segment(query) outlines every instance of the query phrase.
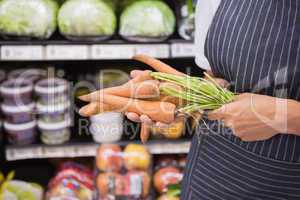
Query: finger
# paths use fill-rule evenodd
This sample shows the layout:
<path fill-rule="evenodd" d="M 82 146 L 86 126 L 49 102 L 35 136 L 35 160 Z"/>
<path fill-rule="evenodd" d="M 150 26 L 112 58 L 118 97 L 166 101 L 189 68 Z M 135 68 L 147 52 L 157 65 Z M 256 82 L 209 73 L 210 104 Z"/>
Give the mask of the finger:
<path fill-rule="evenodd" d="M 171 125 L 170 124 L 166 124 L 161 122 L 156 122 L 155 126 L 159 128 L 167 128 Z"/>
<path fill-rule="evenodd" d="M 130 73 L 130 77 L 133 78 L 134 78 L 140 75 L 145 71 L 141 70 L 132 70 Z"/>
<path fill-rule="evenodd" d="M 105 104 L 98 102 L 93 102 L 83 107 L 79 110 L 79 114 L 83 116 L 88 117 L 102 112 L 109 111 L 113 111 L 114 109 L 111 105 Z"/>
<path fill-rule="evenodd" d="M 225 119 L 226 113 L 226 105 L 222 106 L 222 107 L 218 109 L 213 111 L 207 112 L 207 116 L 209 120 L 221 120 Z"/>
<path fill-rule="evenodd" d="M 141 122 L 140 117 L 137 113 L 129 112 L 124 114 L 126 115 L 126 117 L 130 120 L 134 122 L 140 123 Z"/>
<path fill-rule="evenodd" d="M 140 120 L 143 124 L 144 123 L 148 125 L 152 125 L 153 123 L 153 121 L 146 115 L 142 115 L 140 116 Z"/>

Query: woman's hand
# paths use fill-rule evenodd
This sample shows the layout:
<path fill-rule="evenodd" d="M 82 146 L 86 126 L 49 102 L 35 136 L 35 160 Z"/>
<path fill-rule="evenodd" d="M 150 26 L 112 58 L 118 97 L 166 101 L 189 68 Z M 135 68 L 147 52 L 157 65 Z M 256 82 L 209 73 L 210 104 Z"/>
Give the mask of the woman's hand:
<path fill-rule="evenodd" d="M 262 95 L 248 93 L 244 93 L 236 97 L 235 101 L 224 106 L 219 109 L 208 114 L 209 119 L 214 120 L 222 120 L 226 126 L 233 130 L 233 134 L 239 138 L 244 141 L 257 141 L 269 139 L 279 133 L 285 133 L 287 130 L 287 108 L 288 100 Z"/>

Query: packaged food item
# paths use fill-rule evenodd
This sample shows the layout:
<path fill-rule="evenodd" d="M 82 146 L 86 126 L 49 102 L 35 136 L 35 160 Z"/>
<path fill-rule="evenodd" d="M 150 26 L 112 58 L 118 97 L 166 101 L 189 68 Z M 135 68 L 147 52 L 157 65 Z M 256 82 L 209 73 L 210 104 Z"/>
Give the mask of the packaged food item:
<path fill-rule="evenodd" d="M 68 82 L 64 79 L 56 78 L 47 78 L 49 79 L 44 79 L 37 82 L 34 89 L 38 98 L 38 102 L 41 104 L 62 104 L 66 102 L 69 98 L 68 94 L 69 90 L 69 86 Z"/>
<path fill-rule="evenodd" d="M 27 105 L 31 103 L 32 103 L 33 84 L 29 81 L 27 80 L 15 79 L 12 79 L 5 81 L 1 84 L 0 88 L 0 92 L 2 96 L 3 100 L 4 105 Z"/>
<path fill-rule="evenodd" d="M 125 183 L 122 175 L 113 172 L 109 172 L 107 173 L 103 173 L 98 175 L 97 180 L 97 187 L 99 191 L 99 195 L 101 200 L 104 199 L 113 199 L 113 197 L 118 196 L 122 196 L 125 185 Z"/>
<path fill-rule="evenodd" d="M 1 105 L 1 109 L 5 116 L 5 120 L 9 123 L 16 124 L 20 124 L 32 121 L 34 120 L 34 112 L 35 104 L 33 103 L 26 105 L 9 105 L 3 104 Z"/>
<path fill-rule="evenodd" d="M 155 162 L 155 166 L 154 170 L 156 171 L 161 168 L 169 166 L 178 167 L 179 165 L 178 156 L 176 155 L 159 155 L 158 157 L 157 155 Z"/>
<path fill-rule="evenodd" d="M 166 127 L 160 127 L 153 125 L 150 130 L 153 135 L 161 135 L 168 139 L 176 139 L 181 138 L 184 132 L 185 126 L 185 118 L 183 117 L 179 117 L 177 118 L 176 118 L 174 122 L 173 122 L 169 125 Z"/>
<path fill-rule="evenodd" d="M 71 124 L 71 120 L 69 119 L 66 120 L 61 122 L 53 123 L 46 123 L 40 120 L 38 122 L 38 127 L 41 132 L 41 138 L 42 142 L 49 145 L 53 145 L 62 144 L 70 140 L 71 134 L 70 126 Z"/>
<path fill-rule="evenodd" d="M 58 6 L 56 2 L 51 0 L 19 0 L 15 1 L 7 0 L 2 0 L 0 3 L 0 33 L 5 36 L 16 36 L 20 37 L 33 38 L 46 39 L 50 37 L 56 28 L 56 17 L 58 9 Z"/>
<path fill-rule="evenodd" d="M 95 142 L 102 143 L 107 143 L 119 141 L 121 139 L 123 132 L 123 122 L 124 116 L 122 113 L 112 112 L 106 112 L 90 117 L 91 124 L 89 128 Z"/>
<path fill-rule="evenodd" d="M 107 39 L 113 35 L 116 29 L 117 21 L 112 4 L 110 6 L 106 1 L 96 0 L 69 0 L 64 3 L 60 9 L 58 16 L 58 22 L 60 33 L 69 39 L 74 40 L 88 40 L 97 41 Z"/>
<path fill-rule="evenodd" d="M 144 171 L 130 171 L 124 176 L 125 188 L 124 196 L 128 196 L 139 197 L 145 198 L 149 196 L 151 185 L 151 179 L 150 174 Z"/>
<path fill-rule="evenodd" d="M 137 144 L 129 144 L 125 147 L 124 152 L 124 163 L 127 170 L 146 170 L 150 168 L 151 164 L 151 156 L 149 152 L 145 146 Z"/>
<path fill-rule="evenodd" d="M 173 12 L 167 4 L 162 1 L 158 0 L 144 0 L 140 1 L 136 1 L 125 8 L 121 15 L 120 20 L 120 25 L 119 34 L 124 38 L 131 41 L 146 42 L 159 42 L 165 40 L 174 33 L 175 25 L 175 17 Z"/>
<path fill-rule="evenodd" d="M 28 183 L 23 181 L 17 180 L 12 180 L 5 183 L 7 184 L 2 192 L 2 200 L 43 200 L 43 189 L 40 185 L 33 183 Z"/>
<path fill-rule="evenodd" d="M 175 196 L 167 194 L 164 194 L 160 196 L 157 200 L 179 200 L 181 199 L 177 196 Z"/>
<path fill-rule="evenodd" d="M 167 191 L 169 185 L 177 184 L 181 182 L 183 175 L 181 171 L 178 168 L 174 167 L 165 167 L 160 169 L 154 173 L 154 186 L 157 192 L 161 194 Z"/>
<path fill-rule="evenodd" d="M 39 120 L 45 123 L 56 123 L 65 121 L 69 119 L 70 119 L 70 102 L 69 101 L 59 104 L 55 104 L 45 105 L 38 103 L 36 107 L 39 115 Z"/>
<path fill-rule="evenodd" d="M 18 69 L 14 70 L 9 73 L 8 74 L 8 79 L 25 79 L 31 81 L 32 83 L 36 83 L 39 80 L 47 77 L 47 71 L 42 69 L 30 68 L 28 69 Z"/>
<path fill-rule="evenodd" d="M 120 172 L 122 168 L 123 164 L 123 160 L 121 147 L 119 145 L 115 144 L 102 144 L 98 149 L 97 151 L 96 164 L 99 170 L 104 171 L 111 172 L 109 171 L 116 172 Z"/>
<path fill-rule="evenodd" d="M 31 121 L 31 122 L 20 124 L 13 124 L 6 122 L 4 122 L 4 128 L 7 134 L 8 142 L 12 144 L 19 145 L 25 145 L 34 143 L 36 140 L 37 133 L 36 128 L 36 121 Z"/>
<path fill-rule="evenodd" d="M 179 0 L 177 4 L 176 3 L 177 9 L 177 18 L 178 32 L 181 37 L 186 40 L 192 40 L 194 39 L 195 29 L 195 5 L 197 4 L 197 0 Z"/>
<path fill-rule="evenodd" d="M 115 144 L 103 144 L 98 148 L 96 160 L 96 165 L 99 172 L 97 178 L 98 200 L 119 199 L 133 199 L 140 200 L 149 199 L 151 186 L 151 156 L 147 149 L 143 145 L 133 144 L 129 144 L 125 147 L 123 151 L 119 145 Z"/>
<path fill-rule="evenodd" d="M 98 88 L 102 89 L 121 85 L 125 83 L 130 80 L 130 78 L 129 74 L 125 72 L 120 70 L 110 69 L 104 69 L 106 70 L 101 70 L 96 79 L 97 79 L 96 81 Z"/>
<path fill-rule="evenodd" d="M 93 200 L 94 184 L 94 177 L 92 171 L 84 166 L 73 162 L 69 162 L 63 164 L 58 171 L 55 177 L 50 181 L 48 186 L 48 190 L 46 194 L 46 200 Z"/>

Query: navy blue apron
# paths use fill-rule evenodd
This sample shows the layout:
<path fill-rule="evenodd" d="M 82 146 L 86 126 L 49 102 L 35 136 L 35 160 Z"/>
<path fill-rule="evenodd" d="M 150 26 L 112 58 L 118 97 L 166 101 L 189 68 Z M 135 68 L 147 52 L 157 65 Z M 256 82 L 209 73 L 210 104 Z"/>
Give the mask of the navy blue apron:
<path fill-rule="evenodd" d="M 300 101 L 300 0 L 222 0 L 214 18 L 208 33 L 205 48 L 205 53 L 216 76 L 226 79 L 231 83 L 233 91 L 241 93 L 249 92 L 284 98 L 292 99 Z M 206 121 L 206 124 L 200 124 L 193 139 L 183 182 L 182 200 L 196 200 L 209 199 L 214 200 L 223 199 L 228 200 L 243 199 L 268 199 L 272 200 L 281 199 L 288 199 L 295 200 L 300 199 L 300 137 L 295 135 L 279 134 L 269 140 L 257 142 L 243 142 L 232 134 L 231 130 L 223 126 L 221 122 L 213 121 Z"/>

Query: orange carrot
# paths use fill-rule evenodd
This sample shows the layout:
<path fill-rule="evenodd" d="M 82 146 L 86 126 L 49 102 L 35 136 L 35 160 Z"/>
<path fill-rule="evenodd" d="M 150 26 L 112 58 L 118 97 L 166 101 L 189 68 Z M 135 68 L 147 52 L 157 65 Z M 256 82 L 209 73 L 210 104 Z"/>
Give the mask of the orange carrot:
<path fill-rule="evenodd" d="M 133 99 L 117 96 L 106 94 L 102 95 L 99 101 L 105 104 L 108 104 L 114 107 L 119 108 L 118 111 L 122 112 L 126 111 L 128 112 L 132 112 L 136 113 L 140 115 L 144 114 L 149 116 L 152 120 L 157 121 L 159 121 L 165 123 L 171 123 L 174 119 L 175 112 L 176 108 L 175 104 L 169 103 L 170 102 L 151 101 L 147 101 L 143 100 Z M 80 114 L 84 115 L 87 114 L 83 112 Z"/>
<path fill-rule="evenodd" d="M 107 104 L 106 104 L 99 102 L 92 102 L 87 105 L 86 105 L 79 110 L 79 114 L 85 117 L 87 117 L 98 114 L 104 112 L 113 111 L 121 108 L 112 107 L 114 106 Z"/>
<path fill-rule="evenodd" d="M 151 98 L 155 98 L 159 97 L 160 92 L 159 91 L 159 81 L 155 80 L 147 80 L 143 82 L 131 83 L 127 83 L 123 85 L 104 89 L 103 90 L 99 90 L 89 94 L 82 96 L 79 97 L 81 100 L 89 102 L 94 101 L 99 101 L 99 99 L 101 99 L 103 95 L 109 94 L 122 97 L 127 97 L 141 99 Z"/>
<path fill-rule="evenodd" d="M 144 123 L 141 124 L 141 129 L 140 138 L 142 142 L 143 143 L 145 144 L 148 140 L 150 136 L 150 126 L 148 124 Z"/>
<path fill-rule="evenodd" d="M 177 70 L 166 64 L 159 60 L 149 56 L 145 55 L 135 55 L 133 58 L 133 59 L 144 63 L 148 65 L 157 71 L 160 72 L 176 75 L 182 76 L 185 75 L 184 73 L 180 72 Z"/>

